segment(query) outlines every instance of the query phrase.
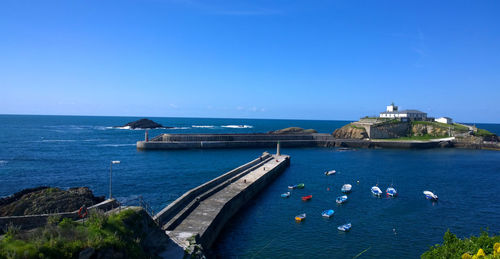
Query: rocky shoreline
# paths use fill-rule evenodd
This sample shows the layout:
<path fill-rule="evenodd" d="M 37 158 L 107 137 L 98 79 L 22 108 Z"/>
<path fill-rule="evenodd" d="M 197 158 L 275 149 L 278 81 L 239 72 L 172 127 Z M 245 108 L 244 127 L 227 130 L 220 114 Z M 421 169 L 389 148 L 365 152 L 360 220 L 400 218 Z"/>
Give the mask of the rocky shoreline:
<path fill-rule="evenodd" d="M 76 211 L 82 206 L 90 207 L 105 200 L 104 196 L 94 196 L 91 190 L 87 187 L 77 187 L 66 190 L 43 186 L 40 187 L 25 189 L 21 191 L 0 199 L 0 216 L 16 216 L 33 215 L 55 213 Z"/>

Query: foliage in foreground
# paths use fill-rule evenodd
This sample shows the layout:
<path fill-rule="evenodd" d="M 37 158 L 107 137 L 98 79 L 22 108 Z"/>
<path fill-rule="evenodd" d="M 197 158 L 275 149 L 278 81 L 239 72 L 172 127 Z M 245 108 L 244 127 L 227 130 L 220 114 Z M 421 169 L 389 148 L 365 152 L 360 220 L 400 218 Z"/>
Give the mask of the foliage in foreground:
<path fill-rule="evenodd" d="M 489 236 L 488 232 L 483 231 L 479 237 L 473 236 L 469 238 L 460 239 L 448 230 L 444 235 L 443 244 L 437 244 L 433 246 L 420 257 L 424 259 L 429 258 L 480 258 L 500 258 L 500 236 Z"/>
<path fill-rule="evenodd" d="M 104 249 L 109 249 L 127 254 L 130 258 L 146 257 L 138 241 L 134 236 L 134 231 L 127 227 L 127 222 L 133 222 L 141 216 L 132 210 L 125 210 L 120 213 L 109 216 L 104 215 L 103 213 L 91 213 L 89 218 L 84 224 L 76 222 L 68 218 L 66 218 L 59 222 L 57 219 L 49 219 L 46 226 L 27 232 L 20 232 L 17 228 L 10 227 L 4 237 L 0 241 L 0 258 L 78 258 L 79 252 L 87 248 L 92 248 L 98 251 Z"/>

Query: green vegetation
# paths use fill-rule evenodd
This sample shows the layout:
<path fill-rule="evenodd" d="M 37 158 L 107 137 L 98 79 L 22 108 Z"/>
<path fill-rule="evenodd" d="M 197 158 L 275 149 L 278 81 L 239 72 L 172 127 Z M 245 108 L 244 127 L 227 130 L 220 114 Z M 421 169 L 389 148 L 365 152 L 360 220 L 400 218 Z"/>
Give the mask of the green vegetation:
<path fill-rule="evenodd" d="M 468 132 L 469 130 L 469 128 L 465 126 L 460 124 L 454 123 L 453 126 L 455 128 L 452 128 L 456 131 L 461 132 Z"/>
<path fill-rule="evenodd" d="M 365 131 L 365 128 L 361 126 L 357 126 L 357 125 L 351 123 L 351 124 L 348 125 L 352 128 L 359 129 Z"/>
<path fill-rule="evenodd" d="M 55 218 L 51 218 L 46 226 L 27 232 L 20 232 L 19 229 L 12 226 L 8 228 L 7 232 L 4 237 L 0 240 L 0 258 L 73 258 L 78 257 L 80 251 L 90 247 L 98 251 L 101 249 L 110 249 L 124 253 L 131 258 L 140 258 L 147 257 L 140 245 L 138 235 L 143 232 L 139 229 L 130 229 L 130 225 L 135 225 L 132 223 L 140 220 L 140 214 L 133 210 L 129 209 L 113 215 L 107 216 L 102 213 L 96 212 L 91 213 L 89 219 L 82 223 L 76 222 L 66 217 L 61 221 Z"/>
<path fill-rule="evenodd" d="M 477 132 L 474 133 L 474 135 L 484 137 L 496 135 L 486 130 L 482 129 L 477 129 Z"/>
<path fill-rule="evenodd" d="M 470 238 L 460 239 L 448 230 L 444 235 L 443 244 L 437 244 L 433 246 L 420 257 L 423 258 L 493 258 L 500 258 L 500 236 L 489 236 L 488 232 L 483 231 L 479 237 L 473 236 Z"/>

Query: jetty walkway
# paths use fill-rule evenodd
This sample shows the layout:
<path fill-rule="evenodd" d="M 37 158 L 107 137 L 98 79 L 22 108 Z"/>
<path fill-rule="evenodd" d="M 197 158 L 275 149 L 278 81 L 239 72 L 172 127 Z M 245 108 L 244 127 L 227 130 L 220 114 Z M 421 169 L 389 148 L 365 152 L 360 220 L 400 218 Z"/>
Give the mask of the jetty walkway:
<path fill-rule="evenodd" d="M 222 175 L 187 192 L 158 213 L 153 218 L 174 242 L 186 251 L 192 251 L 193 245 L 201 245 L 203 249 L 209 249 L 228 220 L 243 206 L 289 166 L 290 160 L 289 155 L 279 155 L 279 145 L 277 155 L 272 155 L 266 152 L 256 159 Z"/>

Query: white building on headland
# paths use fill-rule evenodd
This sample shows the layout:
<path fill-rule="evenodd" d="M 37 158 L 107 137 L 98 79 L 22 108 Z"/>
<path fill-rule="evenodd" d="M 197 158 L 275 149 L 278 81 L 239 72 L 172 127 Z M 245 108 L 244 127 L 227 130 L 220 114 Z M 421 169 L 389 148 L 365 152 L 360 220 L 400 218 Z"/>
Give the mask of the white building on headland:
<path fill-rule="evenodd" d="M 404 110 L 400 111 L 398 110 L 398 106 L 395 106 L 393 102 L 391 105 L 387 106 L 387 108 L 385 112 L 381 112 L 379 117 L 382 118 L 391 118 L 404 120 L 426 120 L 427 118 L 427 113 L 422 112 L 417 110 Z"/>
<path fill-rule="evenodd" d="M 434 120 L 437 122 L 448 124 L 453 124 L 453 122 L 451 118 L 447 117 L 441 117 Z"/>

